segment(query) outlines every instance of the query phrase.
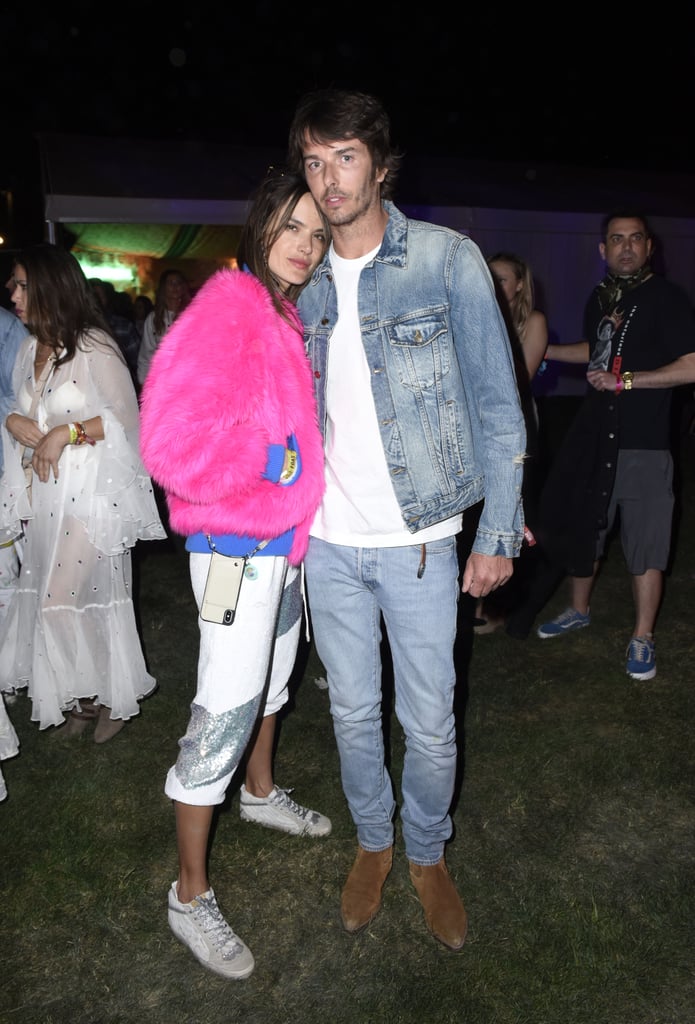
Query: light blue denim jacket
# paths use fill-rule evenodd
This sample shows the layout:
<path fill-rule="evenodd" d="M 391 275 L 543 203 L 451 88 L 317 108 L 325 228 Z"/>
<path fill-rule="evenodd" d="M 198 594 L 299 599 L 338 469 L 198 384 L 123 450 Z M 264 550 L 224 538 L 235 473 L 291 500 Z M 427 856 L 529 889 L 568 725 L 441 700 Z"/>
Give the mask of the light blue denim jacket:
<path fill-rule="evenodd" d="M 486 555 L 518 556 L 523 537 L 522 481 L 526 436 L 510 344 L 488 268 L 475 242 L 451 229 L 406 218 L 390 201 L 383 202 L 389 219 L 378 255 L 361 271 L 358 298 L 362 340 L 371 374 L 371 384 L 383 446 L 394 489 L 407 528 L 413 532 L 461 512 L 484 499 L 473 550 Z M 337 298 L 328 254 L 300 296 L 298 306 L 304 325 L 307 350 L 313 368 L 320 426 L 325 434 L 326 406 L 326 373 L 329 344 L 338 317 Z"/>
<path fill-rule="evenodd" d="M 15 397 L 12 384 L 13 371 L 17 355 L 21 342 L 29 334 L 28 330 L 21 320 L 13 313 L 0 306 L 0 423 L 4 423 L 6 418 L 14 409 Z M 0 440 L 0 476 L 3 470 L 3 448 Z"/>

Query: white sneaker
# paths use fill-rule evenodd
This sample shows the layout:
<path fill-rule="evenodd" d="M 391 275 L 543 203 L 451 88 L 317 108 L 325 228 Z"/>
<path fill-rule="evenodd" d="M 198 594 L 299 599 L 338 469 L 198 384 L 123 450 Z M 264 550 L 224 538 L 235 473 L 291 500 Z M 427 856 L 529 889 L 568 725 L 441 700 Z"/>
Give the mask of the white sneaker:
<path fill-rule="evenodd" d="M 176 937 L 188 947 L 201 964 L 217 974 L 230 979 L 244 979 L 252 973 L 255 963 L 251 951 L 233 931 L 221 913 L 212 888 L 185 904 L 179 902 L 177 895 L 177 883 L 175 881 L 168 892 L 168 919 L 170 927 Z"/>
<path fill-rule="evenodd" d="M 290 797 L 291 789 L 282 789 L 276 786 L 266 798 L 253 797 L 242 783 L 240 799 L 240 816 L 242 820 L 256 823 L 266 827 L 295 835 L 305 835 L 313 837 L 325 836 L 331 833 L 332 826 L 330 819 L 320 813 L 301 806 Z"/>

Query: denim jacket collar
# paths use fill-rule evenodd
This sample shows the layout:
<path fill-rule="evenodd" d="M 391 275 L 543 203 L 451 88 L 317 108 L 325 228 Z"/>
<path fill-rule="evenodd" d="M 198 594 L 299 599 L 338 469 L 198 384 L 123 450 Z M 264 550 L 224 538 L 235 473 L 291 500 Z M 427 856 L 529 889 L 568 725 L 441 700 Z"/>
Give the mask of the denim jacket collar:
<path fill-rule="evenodd" d="M 388 220 L 380 248 L 374 261 L 395 266 L 405 266 L 407 262 L 407 240 L 408 224 L 406 216 L 390 201 L 385 200 L 381 202 L 388 215 Z M 331 273 L 330 254 L 330 248 L 326 253 L 322 261 L 316 269 L 312 278 L 312 283 L 316 283 L 323 275 Z"/>

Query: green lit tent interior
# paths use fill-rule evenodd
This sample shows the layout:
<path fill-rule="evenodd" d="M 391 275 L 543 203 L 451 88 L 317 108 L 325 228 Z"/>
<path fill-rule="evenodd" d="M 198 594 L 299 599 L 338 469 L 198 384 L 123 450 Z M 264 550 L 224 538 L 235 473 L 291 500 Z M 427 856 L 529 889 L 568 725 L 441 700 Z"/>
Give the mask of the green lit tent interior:
<path fill-rule="evenodd" d="M 106 138 L 45 133 L 38 136 L 45 219 L 49 238 L 54 241 L 59 234 L 66 240 L 88 276 L 110 278 L 118 289 L 152 294 L 161 271 L 172 266 L 182 270 L 194 289 L 199 286 L 217 267 L 233 263 L 250 193 L 270 165 L 282 159 L 276 151 L 195 142 Z"/>

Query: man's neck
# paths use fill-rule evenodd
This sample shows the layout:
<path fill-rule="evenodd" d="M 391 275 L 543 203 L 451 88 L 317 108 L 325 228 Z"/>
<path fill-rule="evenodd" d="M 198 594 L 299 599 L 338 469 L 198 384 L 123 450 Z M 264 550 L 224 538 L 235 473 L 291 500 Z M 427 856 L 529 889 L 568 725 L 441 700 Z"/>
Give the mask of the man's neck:
<path fill-rule="evenodd" d="M 615 308 L 625 295 L 648 280 L 652 276 L 649 264 L 645 264 L 637 271 L 633 275 L 621 276 L 608 272 L 603 280 L 597 287 L 597 292 L 601 308 L 606 312 Z"/>
<path fill-rule="evenodd" d="M 366 215 L 349 224 L 333 226 L 332 231 L 333 247 L 338 256 L 344 259 L 356 259 L 375 249 L 381 243 L 388 221 L 388 214 L 380 204 L 373 211 L 369 211 Z"/>
<path fill-rule="evenodd" d="M 614 274 L 609 271 L 607 275 L 610 278 L 622 281 L 640 281 L 648 279 L 651 275 L 651 269 L 648 263 L 645 263 L 637 270 L 630 274 Z"/>

